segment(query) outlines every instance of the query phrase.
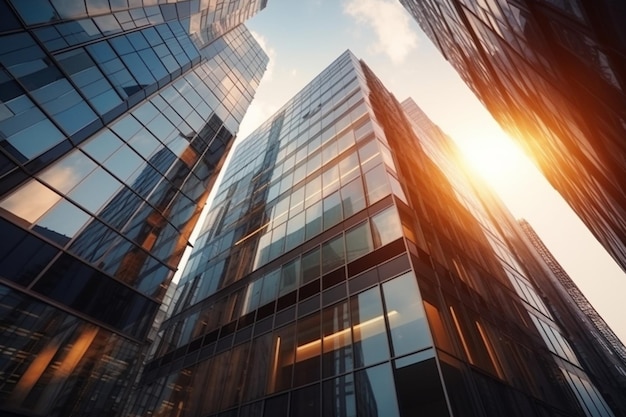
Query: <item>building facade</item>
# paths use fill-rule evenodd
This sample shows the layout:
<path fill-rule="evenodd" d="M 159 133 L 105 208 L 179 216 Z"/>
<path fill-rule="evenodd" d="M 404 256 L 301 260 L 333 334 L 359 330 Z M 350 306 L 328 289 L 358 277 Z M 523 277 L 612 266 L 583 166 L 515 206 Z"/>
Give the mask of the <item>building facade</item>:
<path fill-rule="evenodd" d="M 550 279 L 538 282 L 540 288 L 550 299 L 549 307 L 559 322 L 563 327 L 568 329 L 568 335 L 585 366 L 599 383 L 599 388 L 606 392 L 606 397 L 618 399 L 626 397 L 626 347 L 608 325 L 553 256 L 529 223 L 524 220 L 519 220 L 520 225 L 531 246 L 548 270 Z M 626 401 L 618 401 L 626 414 Z M 527 249 L 530 245 L 524 245 Z"/>
<path fill-rule="evenodd" d="M 455 166 L 454 149 L 446 136 L 410 101 L 402 108 L 363 62 L 347 51 L 237 147 L 177 288 L 171 308 L 152 347 L 142 377 L 124 416 L 316 417 L 473 416 L 616 416 L 592 382 L 507 242 L 519 232 L 515 221 L 494 202 L 493 210 Z"/>
<path fill-rule="evenodd" d="M 626 34 L 623 23 L 626 19 L 626 5 L 621 2 L 606 0 L 503 0 L 477 1 L 455 0 L 400 0 L 433 42 L 501 125 L 517 141 L 621 267 L 626 270 L 626 144 Z"/>
<path fill-rule="evenodd" d="M 242 23 L 265 5 L 265 1 L 172 1 L 165 4 L 149 1 L 41 1 L 0 0 L 0 50 L 0 314 L 0 414 L 38 416 L 101 416 L 119 413 L 141 361 L 152 323 L 208 194 L 267 64 L 267 57 Z"/>

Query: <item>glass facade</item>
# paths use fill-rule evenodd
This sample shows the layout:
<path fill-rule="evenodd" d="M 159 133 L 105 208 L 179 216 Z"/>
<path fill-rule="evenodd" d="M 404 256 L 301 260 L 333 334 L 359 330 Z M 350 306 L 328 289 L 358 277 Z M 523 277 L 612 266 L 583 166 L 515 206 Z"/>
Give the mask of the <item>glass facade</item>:
<path fill-rule="evenodd" d="M 519 142 L 543 173 L 622 268 L 626 271 L 626 147 L 623 139 L 626 135 L 626 36 L 622 23 L 626 18 L 626 8 L 618 2 L 606 0 L 399 0 L 413 16 L 428 36 L 506 131 Z"/>
<path fill-rule="evenodd" d="M 0 411 L 28 415 L 113 415 L 120 411 L 142 359 L 152 323 L 218 172 L 267 65 L 267 57 L 242 22 L 266 5 L 260 1 L 178 1 L 160 5 L 150 1 L 35 1 L 1 0 L 0 47 L 0 233 L 3 237 L 0 247 Z"/>
<path fill-rule="evenodd" d="M 347 51 L 237 147 L 175 293 L 174 301 L 150 351 L 144 371 L 125 415 L 230 416 L 236 417 L 347 416 L 614 416 L 609 406 L 588 377 L 561 328 L 555 322 L 510 243 L 519 232 L 516 223 L 493 201 L 478 194 L 470 180 L 454 164 L 454 150 L 446 136 L 413 105 L 400 106 L 365 65 Z"/>

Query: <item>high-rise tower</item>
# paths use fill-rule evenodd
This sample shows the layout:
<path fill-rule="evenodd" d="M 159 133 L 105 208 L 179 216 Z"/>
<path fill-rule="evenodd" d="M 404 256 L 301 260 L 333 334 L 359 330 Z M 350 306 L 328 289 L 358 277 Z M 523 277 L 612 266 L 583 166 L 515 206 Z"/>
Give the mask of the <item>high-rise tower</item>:
<path fill-rule="evenodd" d="M 242 23 L 266 5 L 264 0 L 188 1 L 120 1 L 0 0 L 0 261 L 0 414 L 38 416 L 115 415 L 127 395 L 154 317 L 210 189 L 267 64 L 267 57 Z"/>
<path fill-rule="evenodd" d="M 410 101 L 403 108 L 364 64 L 347 51 L 237 147 L 179 284 L 169 316 L 162 326 L 126 415 L 275 417 L 516 416 L 615 416 L 588 375 L 533 285 L 533 279 L 507 244 L 520 233 L 516 222 L 488 194 L 480 195 L 456 164 L 455 149 L 445 135 Z"/>
<path fill-rule="evenodd" d="M 552 185 L 563 197 L 622 268 L 626 271 L 626 134 L 626 31 L 623 24 L 626 19 L 626 6 L 624 2 L 605 0 L 492 0 L 488 1 L 434 0 L 400 0 L 437 47 L 501 125 L 524 148 Z"/>

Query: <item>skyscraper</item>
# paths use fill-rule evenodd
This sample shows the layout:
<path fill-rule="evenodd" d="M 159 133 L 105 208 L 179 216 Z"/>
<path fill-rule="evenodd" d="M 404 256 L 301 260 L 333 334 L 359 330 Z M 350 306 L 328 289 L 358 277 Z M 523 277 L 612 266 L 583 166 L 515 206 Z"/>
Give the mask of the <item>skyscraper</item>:
<path fill-rule="evenodd" d="M 0 0 L 0 250 L 0 414 L 39 416 L 112 415 L 119 411 L 133 381 L 152 322 L 220 167 L 267 64 L 267 57 L 242 22 L 266 5 L 264 1 L 172 1 L 167 3 L 118 1 Z"/>
<path fill-rule="evenodd" d="M 535 289 L 531 277 L 507 244 L 520 233 L 514 220 L 486 193 L 483 198 L 458 167 L 450 140 L 410 101 L 402 108 L 363 62 L 347 51 L 334 62 L 236 148 L 177 289 L 172 307 L 156 339 L 126 416 L 366 417 L 423 416 L 615 416 L 584 370 L 572 348 Z"/>
<path fill-rule="evenodd" d="M 626 7 L 623 2 L 604 0 L 515 0 L 466 1 L 456 0 L 400 0 L 429 37 L 505 130 L 520 143 L 543 173 L 622 268 L 626 271 L 626 147 L 626 34 L 623 23 L 626 19 Z"/>
<path fill-rule="evenodd" d="M 614 392 L 610 396 L 617 397 L 623 397 L 626 390 L 626 348 L 616 335 L 599 314 L 550 252 L 528 222 L 522 219 L 519 223 L 527 239 L 550 272 L 548 276 L 552 279 L 538 281 L 541 291 L 547 294 L 550 300 L 549 306 L 559 322 L 566 328 L 575 348 L 580 352 L 580 356 L 587 369 L 591 370 L 595 377 L 604 380 L 603 389 Z"/>

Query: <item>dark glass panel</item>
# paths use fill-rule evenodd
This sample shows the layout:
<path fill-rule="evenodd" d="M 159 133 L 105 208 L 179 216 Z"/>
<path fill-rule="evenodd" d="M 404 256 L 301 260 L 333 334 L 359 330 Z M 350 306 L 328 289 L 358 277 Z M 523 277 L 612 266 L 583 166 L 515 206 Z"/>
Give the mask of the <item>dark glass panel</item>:
<path fill-rule="evenodd" d="M 341 377 L 323 382 L 323 417 L 357 417 L 355 397 L 355 388 L 354 379 L 352 373 Z"/>
<path fill-rule="evenodd" d="M 320 275 L 320 248 L 316 246 L 316 248 L 307 253 L 302 256 L 302 283 L 304 284 L 309 282 L 319 277 Z"/>
<path fill-rule="evenodd" d="M 11 280 L 26 286 L 41 272 L 58 252 L 57 249 L 0 218 L 0 234 L 2 237 L 0 244 L 0 275 L 4 278 Z"/>
<path fill-rule="evenodd" d="M 321 349 L 322 345 L 320 335 L 320 315 L 318 313 L 299 320 L 297 329 L 296 360 L 294 371 L 294 380 L 293 385 L 298 386 L 319 380 L 320 378 L 320 369 Z"/>
<path fill-rule="evenodd" d="M 265 402 L 263 417 L 288 417 L 288 409 L 289 399 L 288 394 L 284 394 L 279 396 L 267 399 Z"/>
<path fill-rule="evenodd" d="M 351 229 L 346 232 L 346 241 L 347 261 L 350 262 L 374 250 L 374 248 L 369 222 L 367 221 Z"/>
<path fill-rule="evenodd" d="M 290 417 L 319 417 L 321 408 L 320 392 L 320 388 L 319 384 L 316 384 L 293 392 L 291 398 Z"/>
<path fill-rule="evenodd" d="M 68 255 L 62 255 L 32 288 L 42 294 L 103 322 L 115 327 L 121 331 L 128 332 L 136 337 L 142 337 L 137 331 L 145 327 L 146 323 L 151 320 L 156 304 Z"/>
<path fill-rule="evenodd" d="M 266 334 L 254 340 L 250 354 L 249 365 L 245 372 L 246 376 L 246 381 L 243 388 L 243 392 L 242 401 L 245 402 L 262 397 L 266 391 L 266 383 L 273 353 L 272 346 L 272 334 Z"/>
<path fill-rule="evenodd" d="M 445 417 L 450 415 L 443 391 L 435 359 L 428 359 L 428 360 L 400 368 L 396 370 L 396 382 L 398 401 L 402 417 L 418 415 L 428 417 Z"/>
<path fill-rule="evenodd" d="M 358 417 L 399 417 L 398 404 L 392 373 L 389 363 L 376 366 L 355 373 L 357 413 Z M 412 384 L 405 387 L 412 390 Z"/>
<path fill-rule="evenodd" d="M 295 359 L 295 345 L 296 341 L 295 332 L 295 324 L 291 324 L 280 329 L 274 332 L 272 344 L 272 365 L 269 372 L 267 384 L 267 392 L 271 393 L 290 388 L 291 385 L 292 371 Z"/>
<path fill-rule="evenodd" d="M 11 0 L 11 2 L 25 22 L 30 25 L 33 24 L 51 22 L 59 19 L 59 16 L 48 0 L 31 0 L 27 1 L 19 0 Z"/>

